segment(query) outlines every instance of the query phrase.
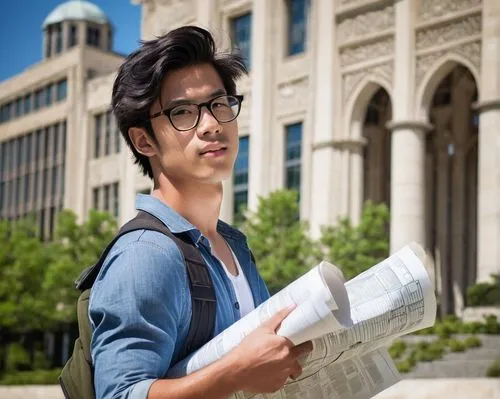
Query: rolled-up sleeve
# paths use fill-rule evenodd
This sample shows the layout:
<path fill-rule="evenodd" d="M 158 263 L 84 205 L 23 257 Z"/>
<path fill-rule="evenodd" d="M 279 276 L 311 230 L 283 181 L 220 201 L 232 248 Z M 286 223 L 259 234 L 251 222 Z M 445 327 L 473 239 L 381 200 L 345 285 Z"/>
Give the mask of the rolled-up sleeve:
<path fill-rule="evenodd" d="M 177 246 L 169 239 L 169 244 L 164 247 L 152 242 L 144 241 L 135 241 L 108 256 L 91 293 L 89 307 L 89 315 L 93 330 L 91 350 L 94 367 L 94 381 L 97 399 L 134 398 L 146 399 L 151 383 L 167 374 L 174 352 L 179 328 L 184 322 L 183 318 L 190 310 L 187 299 L 189 288 L 187 282 L 183 257 Z"/>

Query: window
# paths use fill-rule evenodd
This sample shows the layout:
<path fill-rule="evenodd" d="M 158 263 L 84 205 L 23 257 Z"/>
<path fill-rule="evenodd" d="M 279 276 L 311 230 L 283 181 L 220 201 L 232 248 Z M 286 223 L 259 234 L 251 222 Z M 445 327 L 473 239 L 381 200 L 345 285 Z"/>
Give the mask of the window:
<path fill-rule="evenodd" d="M 112 197 L 112 205 L 113 213 L 116 218 L 119 216 L 119 183 L 117 182 L 113 184 Z"/>
<path fill-rule="evenodd" d="M 55 46 L 55 53 L 58 54 L 62 52 L 62 26 L 60 23 L 55 26 L 56 43 Z"/>
<path fill-rule="evenodd" d="M 46 58 L 48 58 L 51 56 L 52 52 L 52 26 L 50 26 L 47 28 L 46 39 Z"/>
<path fill-rule="evenodd" d="M 107 111 L 104 116 L 105 116 L 105 126 L 104 147 L 104 156 L 106 156 L 110 154 L 111 141 L 111 111 Z"/>
<path fill-rule="evenodd" d="M 99 47 L 100 45 L 100 31 L 98 28 L 88 27 L 87 30 L 87 36 L 86 41 L 87 45 L 92 46 Z"/>
<path fill-rule="evenodd" d="M 102 118 L 102 114 L 99 114 L 95 116 L 94 120 L 95 124 L 94 143 L 94 158 L 99 158 L 100 156 L 100 147 L 101 139 L 102 131 L 101 133 Z"/>
<path fill-rule="evenodd" d="M 99 188 L 94 188 L 93 191 L 93 200 L 92 205 L 93 209 L 99 209 L 100 204 L 99 197 Z"/>
<path fill-rule="evenodd" d="M 247 206 L 248 196 L 248 180 L 249 158 L 249 136 L 239 138 L 239 150 L 235 165 L 233 178 L 234 190 L 233 208 L 234 222 L 241 222 L 243 218 L 243 212 Z"/>
<path fill-rule="evenodd" d="M 309 4 L 309 0 L 287 0 L 288 22 L 288 28 L 287 32 L 288 36 L 288 55 L 292 55 L 304 52 L 305 51 L 307 28 L 307 16 Z"/>
<path fill-rule="evenodd" d="M 70 26 L 69 35 L 69 41 L 68 39 L 69 46 L 70 48 L 75 46 L 78 43 L 77 26 L 73 24 Z"/>
<path fill-rule="evenodd" d="M 246 65 L 248 69 L 250 69 L 251 61 L 251 32 L 252 14 L 248 13 L 241 16 L 232 19 L 231 23 L 232 39 L 234 45 L 241 53 L 245 60 Z"/>
<path fill-rule="evenodd" d="M 15 116 L 18 117 L 22 116 L 23 114 L 23 107 L 22 98 L 17 98 L 15 102 Z"/>
<path fill-rule="evenodd" d="M 53 84 L 52 83 L 48 85 L 45 90 L 45 104 L 46 106 L 50 106 L 52 103 Z"/>
<path fill-rule="evenodd" d="M 291 190 L 295 189 L 300 197 L 301 175 L 301 158 L 302 136 L 302 123 L 297 123 L 286 126 L 285 170 L 285 184 L 286 188 Z"/>
<path fill-rule="evenodd" d="M 56 97 L 57 101 L 61 101 L 67 98 L 67 79 L 63 79 L 57 83 L 56 92 L 57 90 Z"/>
<path fill-rule="evenodd" d="M 31 97 L 32 97 L 31 93 L 29 94 L 27 94 L 24 98 L 24 114 L 27 114 L 31 112 Z"/>

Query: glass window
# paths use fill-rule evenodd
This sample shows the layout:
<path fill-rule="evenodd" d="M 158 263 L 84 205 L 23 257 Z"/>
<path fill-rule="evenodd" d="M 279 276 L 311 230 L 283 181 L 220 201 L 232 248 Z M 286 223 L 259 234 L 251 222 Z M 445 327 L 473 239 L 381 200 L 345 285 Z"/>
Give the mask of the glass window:
<path fill-rule="evenodd" d="M 287 33 L 288 37 L 288 55 L 292 55 L 304 52 L 305 51 L 307 28 L 307 17 L 309 0 L 288 0 L 287 9 L 288 7 L 288 29 Z"/>
<path fill-rule="evenodd" d="M 32 152 L 32 143 L 33 135 L 32 133 L 28 133 L 26 137 L 26 158 L 25 158 L 27 166 L 28 165 L 30 165 L 33 159 Z"/>
<path fill-rule="evenodd" d="M 295 189 L 300 197 L 301 173 L 301 158 L 302 136 L 302 123 L 298 123 L 286 126 L 286 139 L 285 158 L 286 162 L 285 185 L 287 189 Z"/>
<path fill-rule="evenodd" d="M 235 165 L 233 179 L 234 191 L 233 206 L 234 222 L 240 222 L 243 218 L 243 212 L 247 206 L 248 192 L 248 179 L 249 157 L 249 136 L 239 138 L 239 150 Z"/>
<path fill-rule="evenodd" d="M 57 187 L 58 173 L 58 169 L 55 165 L 52 169 L 52 196 L 55 196 L 57 193 Z"/>
<path fill-rule="evenodd" d="M 58 138 L 59 134 L 59 124 L 55 124 L 54 126 L 53 124 L 53 140 L 52 145 L 53 143 L 52 157 L 56 160 L 57 157 L 59 153 L 58 148 L 59 142 Z"/>
<path fill-rule="evenodd" d="M 44 159 L 47 159 L 49 156 L 49 138 L 51 134 L 51 129 L 48 128 L 50 127 L 46 127 L 44 130 Z"/>
<path fill-rule="evenodd" d="M 106 156 L 110 154 L 111 141 L 111 111 L 108 111 L 104 114 L 105 118 L 105 127 L 104 148 L 104 156 Z"/>
<path fill-rule="evenodd" d="M 12 112 L 11 112 L 13 108 L 12 105 L 12 103 L 6 103 L 2 108 L 3 112 L 2 113 L 2 121 L 6 122 L 10 120 L 12 116 Z"/>
<path fill-rule="evenodd" d="M 32 94 L 30 93 L 24 97 L 24 114 L 27 114 L 31 112 L 31 102 Z"/>
<path fill-rule="evenodd" d="M 103 194 L 104 200 L 104 207 L 103 205 L 104 211 L 109 212 L 110 210 L 110 187 L 109 185 L 105 185 L 104 188 L 104 196 Z"/>
<path fill-rule="evenodd" d="M 25 210 L 27 210 L 29 202 L 30 188 L 30 175 L 28 174 L 27 173 L 24 177 L 24 206 Z"/>
<path fill-rule="evenodd" d="M 112 115 L 113 121 L 114 130 L 115 140 L 115 149 L 116 153 L 119 153 L 121 148 L 121 133 L 118 127 L 116 122 L 116 118 Z"/>
<path fill-rule="evenodd" d="M 77 26 L 73 24 L 70 26 L 69 35 L 69 40 L 68 40 L 70 48 L 75 46 L 78 43 Z"/>
<path fill-rule="evenodd" d="M 59 101 L 66 99 L 67 95 L 67 79 L 63 79 L 57 83 L 56 92 L 56 100 Z"/>
<path fill-rule="evenodd" d="M 52 50 L 52 26 L 50 26 L 47 28 L 46 39 L 46 58 L 48 58 L 51 56 Z"/>
<path fill-rule="evenodd" d="M 50 106 L 52 104 L 53 94 L 53 85 L 52 83 L 48 85 L 45 90 L 45 104 L 46 106 Z"/>
<path fill-rule="evenodd" d="M 15 102 L 15 116 L 18 117 L 22 116 L 23 114 L 23 102 L 22 98 L 17 98 Z"/>
<path fill-rule="evenodd" d="M 95 123 L 94 145 L 94 158 L 99 158 L 100 156 L 101 137 L 102 133 L 101 134 L 102 118 L 102 114 L 97 114 L 94 119 Z"/>
<path fill-rule="evenodd" d="M 94 188 L 93 191 L 93 200 L 92 205 L 94 209 L 98 210 L 99 208 L 99 188 Z"/>
<path fill-rule="evenodd" d="M 37 110 L 42 107 L 42 98 L 43 98 L 41 89 L 37 90 L 36 89 L 34 96 L 34 105 L 33 109 L 36 110 Z"/>
<path fill-rule="evenodd" d="M 250 69 L 251 61 L 251 32 L 252 14 L 248 13 L 232 19 L 231 24 L 232 36 L 232 40 L 235 48 L 237 48 L 245 59 L 245 62 L 248 69 Z"/>
<path fill-rule="evenodd" d="M 116 181 L 113 185 L 113 212 L 115 217 L 117 218 L 119 215 L 119 183 L 117 182 Z"/>
<path fill-rule="evenodd" d="M 58 54 L 62 52 L 62 26 L 60 23 L 55 26 L 56 43 L 55 46 L 55 53 Z"/>

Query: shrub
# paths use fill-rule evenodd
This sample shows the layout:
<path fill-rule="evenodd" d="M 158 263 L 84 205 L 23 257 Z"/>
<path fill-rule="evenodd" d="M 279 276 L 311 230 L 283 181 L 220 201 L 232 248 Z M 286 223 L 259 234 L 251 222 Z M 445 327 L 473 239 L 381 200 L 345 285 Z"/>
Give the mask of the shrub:
<path fill-rule="evenodd" d="M 466 348 L 473 348 L 480 347 L 482 344 L 481 340 L 478 337 L 474 336 L 469 336 L 464 340 L 464 344 Z"/>
<path fill-rule="evenodd" d="M 497 358 L 488 368 L 486 374 L 487 377 L 500 377 L 500 358 Z"/>
<path fill-rule="evenodd" d="M 464 342 L 454 339 L 450 339 L 448 342 L 448 346 L 452 352 L 464 352 L 466 349 Z"/>
<path fill-rule="evenodd" d="M 13 343 L 8 346 L 7 351 L 6 368 L 6 372 L 9 373 L 19 371 L 24 371 L 30 369 L 30 358 L 28 352 L 18 343 Z"/>
<path fill-rule="evenodd" d="M 0 385 L 52 385 L 58 383 L 58 378 L 61 372 L 61 369 L 53 369 L 51 370 L 42 370 L 28 371 L 5 374 L 0 380 Z"/>
<path fill-rule="evenodd" d="M 469 306 L 491 306 L 500 305 L 500 275 L 492 275 L 492 282 L 481 282 L 476 284 L 469 287 L 467 291 L 467 301 Z"/>
<path fill-rule="evenodd" d="M 389 351 L 390 356 L 394 359 L 399 359 L 405 351 L 407 347 L 406 343 L 403 341 L 395 341 L 390 347 L 388 351 Z"/>

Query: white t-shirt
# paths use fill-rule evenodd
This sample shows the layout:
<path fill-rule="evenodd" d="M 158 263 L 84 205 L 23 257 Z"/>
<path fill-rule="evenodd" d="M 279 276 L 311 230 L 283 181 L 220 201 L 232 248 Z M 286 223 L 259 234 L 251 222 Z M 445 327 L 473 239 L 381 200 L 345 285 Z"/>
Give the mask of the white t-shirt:
<path fill-rule="evenodd" d="M 232 275 L 228 270 L 225 264 L 221 261 L 224 269 L 234 288 L 239 305 L 239 309 L 241 317 L 243 317 L 250 312 L 255 308 L 252 292 L 249 285 L 246 277 L 236 256 L 228 244 L 229 248 L 238 271 L 238 275 L 236 276 Z"/>

